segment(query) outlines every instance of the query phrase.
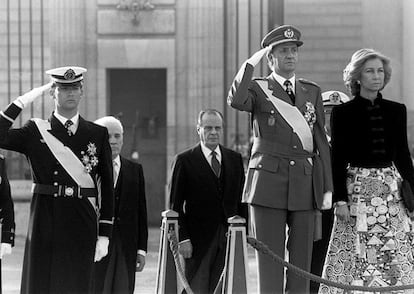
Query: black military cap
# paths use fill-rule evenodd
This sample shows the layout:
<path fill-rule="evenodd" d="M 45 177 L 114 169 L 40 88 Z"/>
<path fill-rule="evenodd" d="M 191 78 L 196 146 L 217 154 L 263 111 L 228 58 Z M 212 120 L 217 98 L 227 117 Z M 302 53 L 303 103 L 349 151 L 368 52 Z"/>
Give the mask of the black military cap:
<path fill-rule="evenodd" d="M 283 25 L 274 29 L 267 34 L 263 39 L 261 43 L 262 48 L 264 48 L 268 46 L 272 46 L 272 47 L 280 44 L 289 42 L 293 42 L 297 44 L 297 46 L 301 46 L 303 43 L 300 39 L 301 35 L 300 31 L 298 29 L 291 25 Z"/>

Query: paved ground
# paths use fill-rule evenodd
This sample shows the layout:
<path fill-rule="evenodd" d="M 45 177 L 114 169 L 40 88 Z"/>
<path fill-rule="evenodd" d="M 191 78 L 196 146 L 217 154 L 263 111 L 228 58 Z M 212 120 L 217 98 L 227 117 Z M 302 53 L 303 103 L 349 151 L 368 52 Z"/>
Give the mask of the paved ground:
<path fill-rule="evenodd" d="M 143 272 L 136 274 L 136 288 L 135 293 L 155 293 L 155 287 L 157 272 L 158 253 L 159 247 L 160 230 L 159 227 L 154 227 L 149 230 L 149 244 L 148 253 L 146 261 L 146 265 Z M 16 237 L 16 245 L 13 249 L 13 254 L 9 256 L 4 257 L 2 261 L 2 274 L 3 294 L 15 294 L 19 293 L 20 286 L 21 272 L 23 259 L 24 243 L 25 239 L 22 237 Z M 248 246 L 249 265 L 248 282 L 248 293 L 257 293 L 256 282 L 256 266 L 253 249 Z"/>

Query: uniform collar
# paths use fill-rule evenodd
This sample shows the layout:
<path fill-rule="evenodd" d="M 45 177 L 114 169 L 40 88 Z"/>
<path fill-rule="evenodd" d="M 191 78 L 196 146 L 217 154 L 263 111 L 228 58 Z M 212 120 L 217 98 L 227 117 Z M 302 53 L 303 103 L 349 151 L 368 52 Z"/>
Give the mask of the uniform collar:
<path fill-rule="evenodd" d="M 57 111 L 54 111 L 53 114 L 62 124 L 62 125 L 66 125 L 65 124 L 68 119 L 59 114 Z M 77 113 L 71 118 L 70 119 L 73 123 L 72 128 L 73 126 L 75 130 L 77 129 L 79 121 L 79 113 Z"/>
<path fill-rule="evenodd" d="M 285 78 L 273 71 L 272 74 L 273 78 L 281 85 L 282 89 L 286 90 L 285 89 L 285 85 L 284 84 L 286 80 L 289 80 L 291 82 L 293 90 L 293 93 L 296 93 L 295 88 L 295 80 L 296 78 L 294 74 L 290 79 L 287 79 Z"/>

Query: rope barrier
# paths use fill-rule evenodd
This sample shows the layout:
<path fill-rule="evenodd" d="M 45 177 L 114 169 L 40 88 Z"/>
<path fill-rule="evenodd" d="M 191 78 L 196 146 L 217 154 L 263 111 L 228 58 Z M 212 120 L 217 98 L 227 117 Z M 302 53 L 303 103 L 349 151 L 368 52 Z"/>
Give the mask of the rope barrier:
<path fill-rule="evenodd" d="M 354 291 L 377 292 L 384 292 L 405 290 L 410 289 L 414 289 L 414 284 L 393 286 L 381 287 L 369 287 L 353 285 L 348 285 L 324 279 L 318 276 L 305 271 L 298 267 L 287 262 L 282 258 L 270 250 L 269 247 L 260 241 L 250 236 L 247 236 L 247 241 L 252 247 L 258 251 L 263 254 L 269 255 L 273 260 L 278 262 L 296 274 L 304 278 L 320 283 L 330 286 L 346 290 Z"/>
<path fill-rule="evenodd" d="M 187 294 L 194 294 L 186 278 L 185 277 L 184 271 L 181 264 L 179 257 L 178 246 L 178 241 L 175 234 L 174 230 L 169 230 L 168 233 L 168 237 L 170 249 L 173 255 L 176 269 L 179 278 Z"/>

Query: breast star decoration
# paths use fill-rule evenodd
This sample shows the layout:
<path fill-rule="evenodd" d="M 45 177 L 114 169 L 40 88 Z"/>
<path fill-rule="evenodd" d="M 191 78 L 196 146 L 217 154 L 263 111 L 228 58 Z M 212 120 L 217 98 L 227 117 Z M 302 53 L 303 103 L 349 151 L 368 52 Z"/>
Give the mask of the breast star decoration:
<path fill-rule="evenodd" d="M 87 151 L 81 151 L 82 158 L 82 162 L 85 167 L 84 168 L 85 172 L 90 173 L 94 167 L 98 164 L 97 151 L 96 145 L 94 143 L 90 142 L 87 146 Z"/>

